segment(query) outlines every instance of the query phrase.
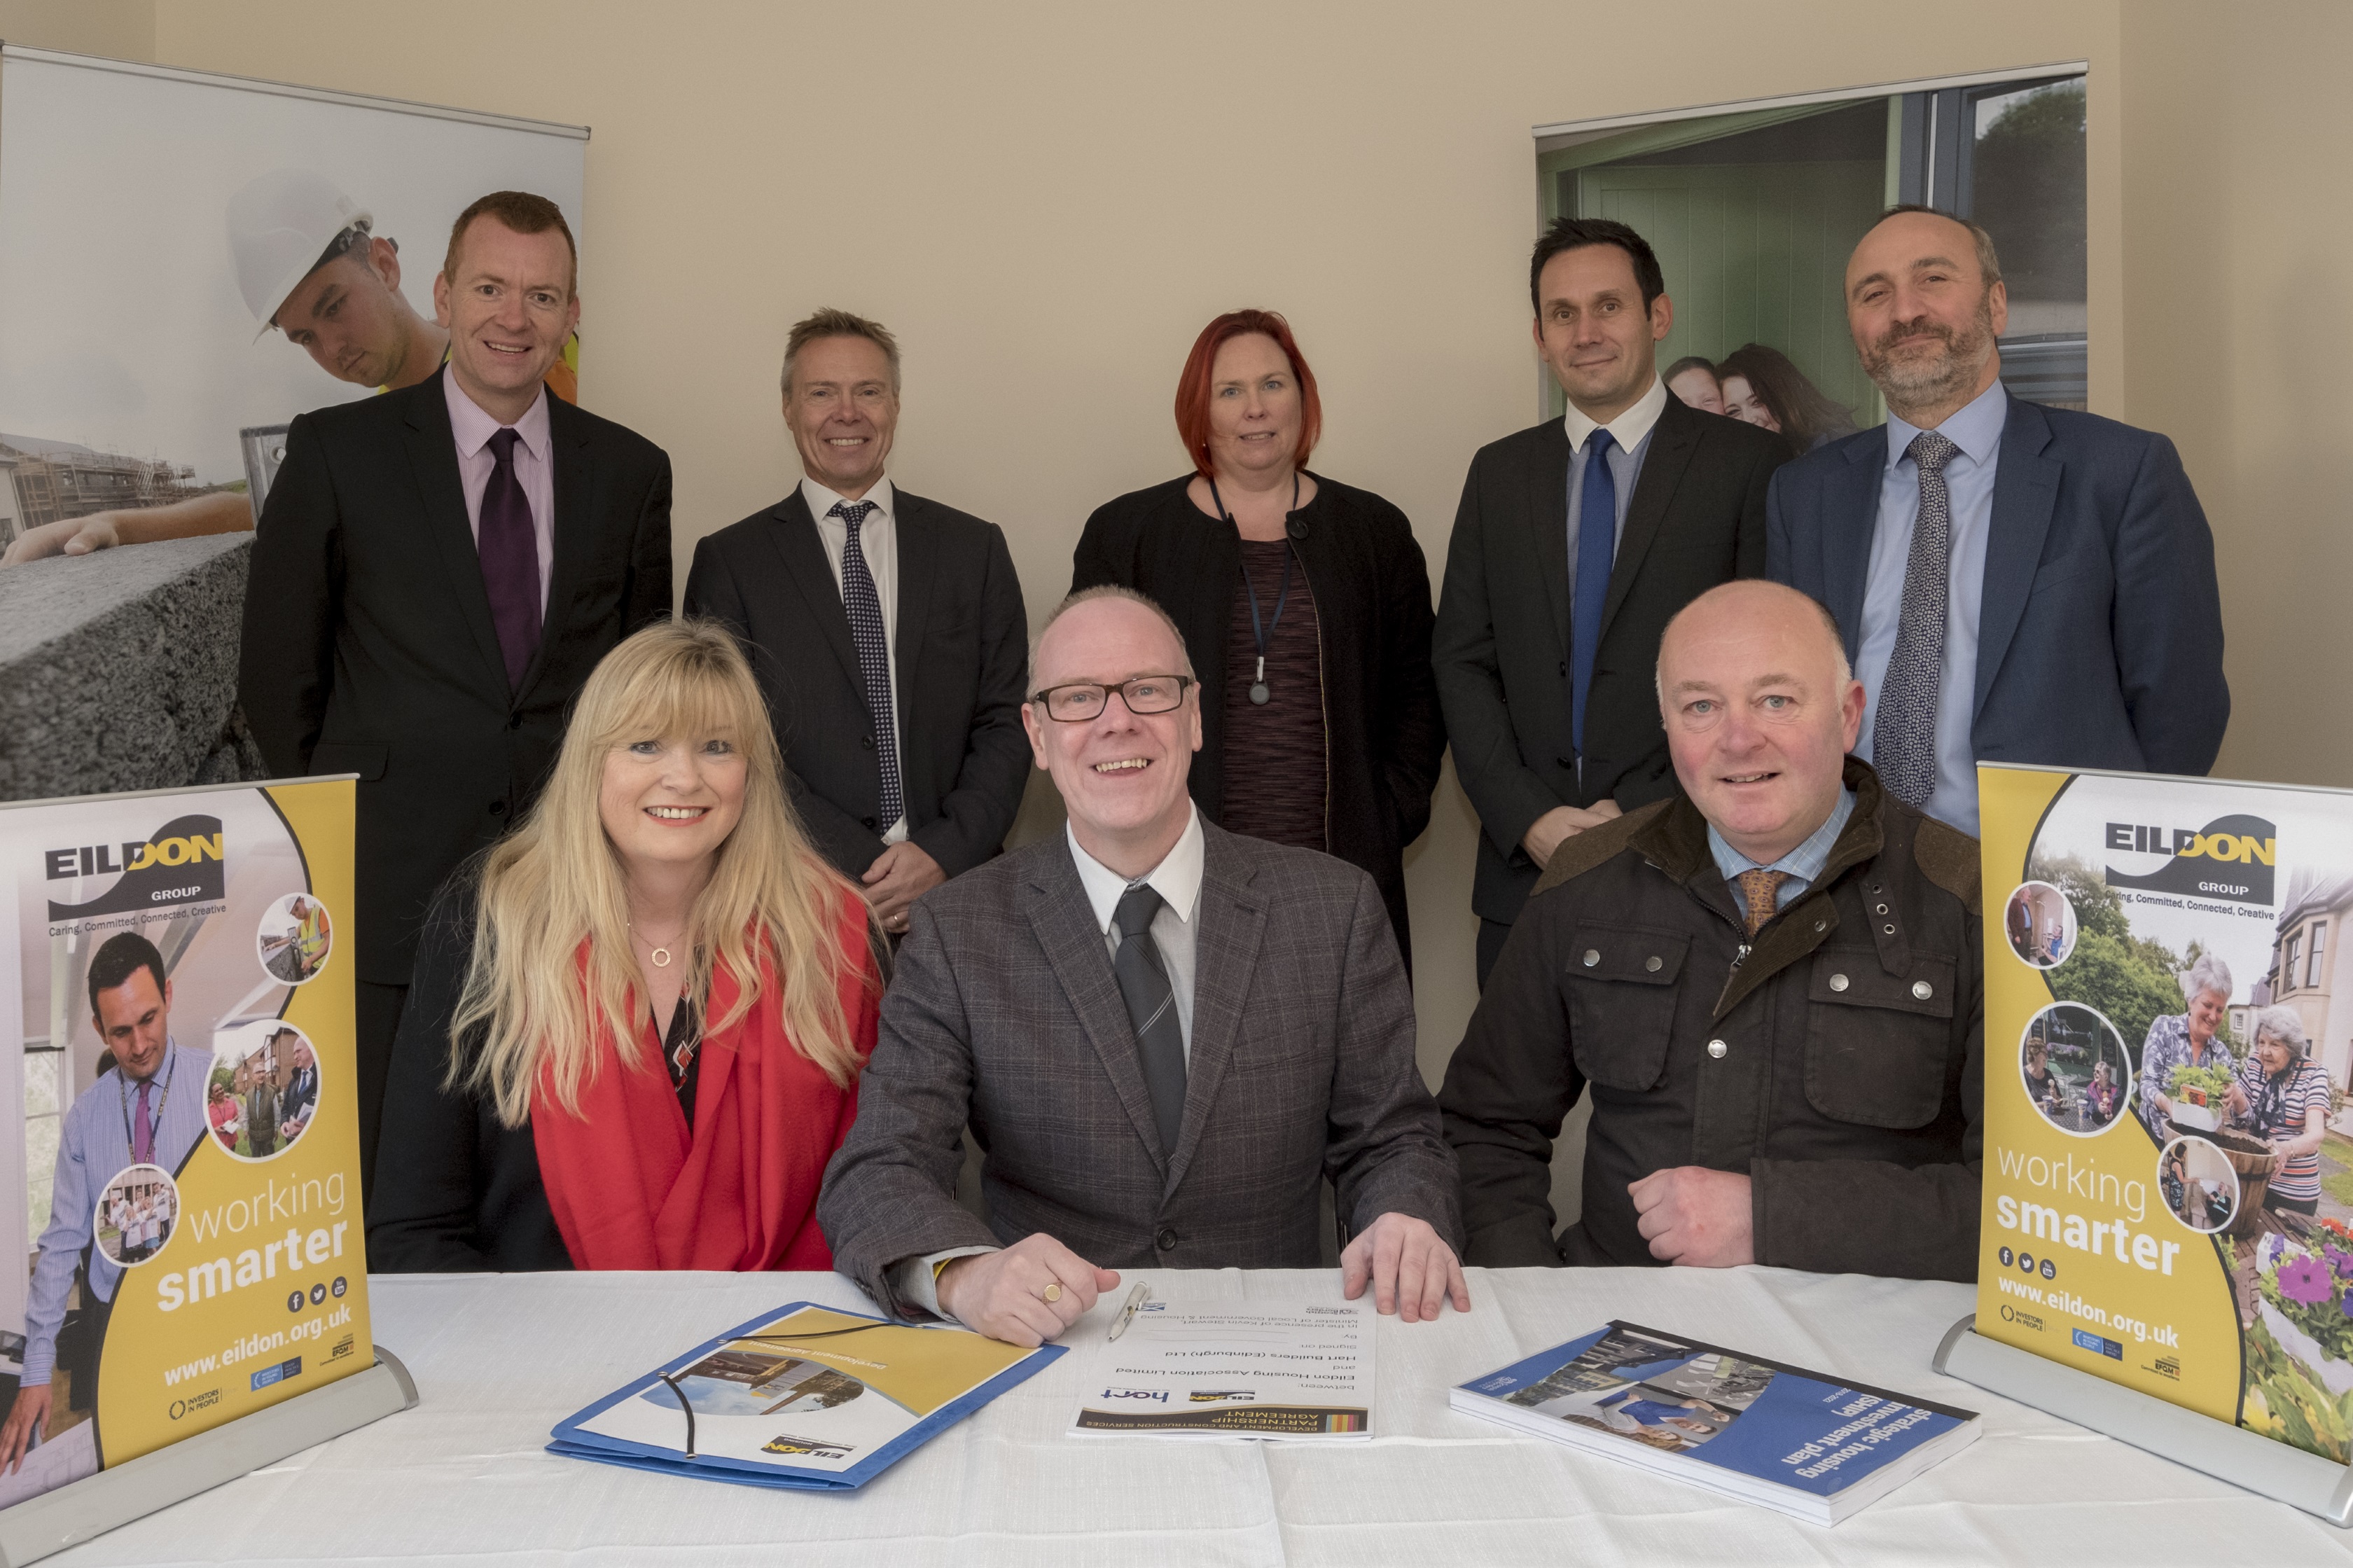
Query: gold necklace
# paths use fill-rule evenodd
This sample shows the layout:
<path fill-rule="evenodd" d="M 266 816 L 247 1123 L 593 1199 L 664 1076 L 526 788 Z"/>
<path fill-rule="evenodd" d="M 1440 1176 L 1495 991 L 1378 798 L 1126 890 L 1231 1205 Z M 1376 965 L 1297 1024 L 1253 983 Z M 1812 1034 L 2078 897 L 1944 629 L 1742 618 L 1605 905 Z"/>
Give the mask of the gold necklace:
<path fill-rule="evenodd" d="M 669 945 L 654 945 L 649 938 L 649 958 L 655 967 L 668 967 L 671 962 L 673 956 Z M 625 927 L 634 934 L 634 923 L 625 922 Z"/>

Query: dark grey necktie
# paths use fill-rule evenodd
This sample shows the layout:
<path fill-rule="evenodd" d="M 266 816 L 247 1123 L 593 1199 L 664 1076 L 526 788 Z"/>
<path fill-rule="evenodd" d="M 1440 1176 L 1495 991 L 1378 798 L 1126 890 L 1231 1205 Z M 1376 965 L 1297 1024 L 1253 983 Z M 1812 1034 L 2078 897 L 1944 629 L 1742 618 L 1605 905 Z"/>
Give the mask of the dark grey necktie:
<path fill-rule="evenodd" d="M 1173 1157 L 1182 1122 L 1187 1080 L 1185 1047 L 1171 981 L 1149 928 L 1164 900 L 1152 887 L 1141 884 L 1128 888 L 1116 907 L 1113 922 L 1121 939 L 1113 962 L 1114 973 L 1137 1037 L 1141 1065 L 1165 1155 Z"/>
<path fill-rule="evenodd" d="M 862 674 L 875 733 L 871 740 L 880 766 L 880 808 L 877 820 L 883 832 L 905 815 L 889 661 L 888 644 L 877 588 L 863 553 L 860 534 L 861 525 L 879 503 L 839 501 L 828 514 L 842 519 L 847 531 L 841 563 L 842 595 Z"/>
<path fill-rule="evenodd" d="M 1898 798 L 1916 807 L 1926 807 L 1936 785 L 1936 736 L 1949 589 L 1950 502 L 1943 469 L 1960 450 L 1950 438 L 1936 431 L 1922 431 L 1906 448 L 1918 470 L 1919 500 L 1905 567 L 1896 641 L 1882 679 L 1873 728 L 1873 764 L 1885 786 Z"/>

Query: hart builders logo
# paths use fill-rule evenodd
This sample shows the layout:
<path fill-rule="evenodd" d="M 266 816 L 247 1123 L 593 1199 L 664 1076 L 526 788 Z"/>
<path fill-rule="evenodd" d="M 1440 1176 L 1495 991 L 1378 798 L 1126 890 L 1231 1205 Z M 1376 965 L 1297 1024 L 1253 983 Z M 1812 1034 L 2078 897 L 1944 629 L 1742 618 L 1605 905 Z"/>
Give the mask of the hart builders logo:
<path fill-rule="evenodd" d="M 2115 822 L 2105 824 L 2105 847 L 2112 851 L 2165 858 L 2165 863 L 2153 871 L 2131 875 L 2108 867 L 2105 878 L 2110 886 L 2269 906 L 2274 902 L 2276 833 L 2274 823 L 2242 813 L 2216 818 L 2200 830 Z"/>
<path fill-rule="evenodd" d="M 111 844 L 61 847 L 44 851 L 44 870 L 48 881 L 116 876 L 113 885 L 91 900 L 75 905 L 49 901 L 49 920 L 62 921 L 217 900 L 225 897 L 224 833 L 219 818 L 191 815 L 166 823 L 147 838 Z"/>

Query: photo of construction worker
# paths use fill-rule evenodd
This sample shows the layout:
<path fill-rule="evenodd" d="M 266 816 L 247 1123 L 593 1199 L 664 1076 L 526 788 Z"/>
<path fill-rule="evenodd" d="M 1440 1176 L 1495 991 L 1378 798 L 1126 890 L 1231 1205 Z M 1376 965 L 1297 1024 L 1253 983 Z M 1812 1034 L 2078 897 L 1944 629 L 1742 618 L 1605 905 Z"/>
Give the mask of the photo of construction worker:
<path fill-rule="evenodd" d="M 379 393 L 425 381 L 448 356 L 448 329 L 405 295 L 398 241 L 375 233 L 375 216 L 315 170 L 289 167 L 266 172 L 235 193 L 225 214 L 228 255 L 239 295 L 258 323 L 256 343 L 277 333 L 335 380 Z M 120 545 L 252 530 L 256 514 L 246 488 L 225 486 L 179 499 L 29 523 L 0 552 L 0 567 L 54 554 L 77 555 Z M 576 404 L 579 339 L 575 331 L 544 378 L 552 395 Z"/>
<path fill-rule="evenodd" d="M 332 923 L 324 905 L 313 894 L 297 893 L 280 898 L 264 914 L 256 933 L 257 954 L 265 971 L 273 978 L 290 985 L 305 984 L 322 972 L 332 951 Z"/>

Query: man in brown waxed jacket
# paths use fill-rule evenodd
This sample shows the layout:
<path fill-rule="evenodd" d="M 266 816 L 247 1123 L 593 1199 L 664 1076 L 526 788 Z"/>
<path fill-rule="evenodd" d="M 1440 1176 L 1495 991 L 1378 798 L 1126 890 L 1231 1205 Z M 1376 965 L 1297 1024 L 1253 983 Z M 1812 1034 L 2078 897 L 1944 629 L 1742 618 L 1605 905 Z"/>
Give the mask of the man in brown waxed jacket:
<path fill-rule="evenodd" d="M 1974 1279 L 1982 1140 L 1983 956 L 1978 842 L 1885 794 L 1870 766 L 1849 756 L 1865 703 L 1831 620 L 1815 601 L 1771 583 L 1733 582 L 1696 599 L 1667 626 L 1657 677 L 1671 753 L 1684 793 L 1564 841 L 1506 944 L 1440 1094 L 1446 1135 L 1460 1159 L 1469 1264 L 1769 1266 L 1918 1278 Z M 1580 1220 L 1556 1237 L 1548 1197 L 1550 1152 L 1567 1111 L 1591 1087 Z"/>

